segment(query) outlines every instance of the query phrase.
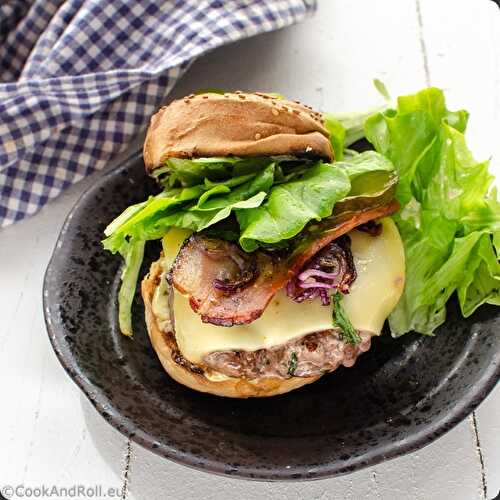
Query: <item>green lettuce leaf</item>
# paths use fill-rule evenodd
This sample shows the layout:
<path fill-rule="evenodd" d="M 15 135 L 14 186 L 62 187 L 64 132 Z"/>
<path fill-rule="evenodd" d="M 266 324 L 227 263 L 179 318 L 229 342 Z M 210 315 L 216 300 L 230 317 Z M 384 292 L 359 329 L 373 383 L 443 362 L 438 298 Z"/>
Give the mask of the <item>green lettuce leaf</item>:
<path fill-rule="evenodd" d="M 156 169 L 152 173 L 153 176 L 161 179 L 161 183 L 166 187 L 185 186 L 194 186 L 202 183 L 219 182 L 225 180 L 230 183 L 237 182 L 233 180 L 242 176 L 250 175 L 254 175 L 272 163 L 280 164 L 283 163 L 304 163 L 304 160 L 300 160 L 293 156 L 287 155 L 264 157 L 249 157 L 245 158 L 237 157 L 206 157 L 190 159 L 169 158 L 165 162 L 164 166 Z"/>
<path fill-rule="evenodd" d="M 435 173 L 436 163 L 440 156 L 441 145 L 443 138 L 441 134 L 443 124 L 447 123 L 458 131 L 463 133 L 466 127 L 468 116 L 466 111 L 450 112 L 445 107 L 444 95 L 441 90 L 434 88 L 429 88 L 415 95 L 399 97 L 397 110 L 390 109 L 372 116 L 365 121 L 365 131 L 367 139 L 371 142 L 377 151 L 391 160 L 397 168 L 400 179 L 397 194 L 398 199 L 403 205 L 411 201 L 412 193 L 416 193 L 417 200 L 425 191 L 428 180 L 432 178 Z"/>
<path fill-rule="evenodd" d="M 385 109 L 387 105 L 383 105 L 370 110 L 361 112 L 339 113 L 323 113 L 324 124 L 330 135 L 330 139 L 334 153 L 334 157 L 335 161 L 343 161 L 348 153 L 350 157 L 355 152 L 348 149 L 354 143 L 365 137 L 365 132 L 364 125 L 366 120 L 375 113 Z"/>
<path fill-rule="evenodd" d="M 365 124 L 366 135 L 377 151 L 392 161 L 397 168 L 400 178 L 396 195 L 403 208 L 395 217 L 405 247 L 406 263 L 406 284 L 402 298 L 389 319 L 392 334 L 397 337 L 411 330 L 430 335 L 444 322 L 446 315 L 446 303 L 453 293 L 457 292 L 462 313 L 467 317 L 482 303 L 498 304 L 500 272 L 497 253 L 500 227 L 500 207 L 495 190 L 491 188 L 493 177 L 488 171 L 488 162 L 477 162 L 468 149 L 464 136 L 468 115 L 465 111 L 451 112 L 446 107 L 443 93 L 439 89 L 429 88 L 411 96 L 399 97 L 397 109 L 388 109 L 369 118 Z"/>
<path fill-rule="evenodd" d="M 211 157 L 209 158 L 181 159 L 173 158 L 167 159 L 164 167 L 154 171 L 154 175 L 169 174 L 169 185 L 174 185 L 177 181 L 183 186 L 190 186 L 203 183 L 205 179 L 212 181 L 218 181 L 252 173 L 270 164 L 273 160 L 269 157 L 255 158 L 250 159 L 246 158 L 230 157 Z"/>
<path fill-rule="evenodd" d="M 104 247 L 109 250 L 115 252 L 119 251 L 128 240 L 150 240 L 162 238 L 171 226 L 200 231 L 228 217 L 233 210 L 240 210 L 258 207 L 264 200 L 273 183 L 275 167 L 273 163 L 259 173 L 235 178 L 217 183 L 210 181 L 199 185 L 165 191 L 141 204 L 135 205 L 133 210 L 126 210 L 108 226 L 107 238 L 103 242 Z"/>
<path fill-rule="evenodd" d="M 261 243 L 271 244 L 292 238 L 298 234 L 310 220 L 319 220 L 330 215 L 336 202 L 345 197 L 350 192 L 350 184 L 348 176 L 343 169 L 337 168 L 333 165 L 319 162 L 308 170 L 301 178 L 272 188 L 265 203 L 257 209 L 236 212 L 241 231 L 239 243 L 245 251 L 250 252 L 258 248 Z"/>
<path fill-rule="evenodd" d="M 180 228 L 189 229 L 198 232 L 203 230 L 227 218 L 233 210 L 243 210 L 254 209 L 260 206 L 266 197 L 266 192 L 261 191 L 247 199 L 231 202 L 228 197 L 222 202 L 219 208 L 212 210 L 197 210 L 193 207 L 184 210 L 180 210 L 157 221 L 151 234 L 155 236 L 155 240 L 157 234 L 164 234 L 170 227 L 174 226 Z"/>
<path fill-rule="evenodd" d="M 389 159 L 374 151 L 367 151 L 354 156 L 345 162 L 335 162 L 336 167 L 344 169 L 352 182 L 361 176 L 368 174 L 372 174 L 376 172 L 394 172 L 395 168 L 393 164 Z"/>
<path fill-rule="evenodd" d="M 192 211 L 208 211 L 219 210 L 231 205 L 242 202 L 262 192 L 266 193 L 270 190 L 275 178 L 275 172 L 276 168 L 274 163 L 267 167 L 260 173 L 241 185 L 232 190 L 227 192 L 227 196 L 207 197 L 200 197 L 198 201 L 194 206 L 189 209 Z"/>
<path fill-rule="evenodd" d="M 124 263 L 121 278 L 121 285 L 118 300 L 119 306 L 118 317 L 120 329 L 122 333 L 128 336 L 132 336 L 133 332 L 132 327 L 131 309 L 136 289 L 139 272 L 143 260 L 145 241 L 133 240 L 122 247 L 121 251 L 124 259 Z"/>
<path fill-rule="evenodd" d="M 327 129 L 330 135 L 330 140 L 334 153 L 334 157 L 335 161 L 342 161 L 344 157 L 346 130 L 340 121 L 336 119 L 334 115 L 326 113 L 323 116 L 326 129 Z"/>
<path fill-rule="evenodd" d="M 167 213 L 186 202 L 198 198 L 204 191 L 200 185 L 198 187 L 181 189 L 171 193 L 163 192 L 155 196 L 151 196 L 147 201 L 128 208 L 119 216 L 106 228 L 105 233 L 107 237 L 103 242 L 104 248 L 114 253 L 118 252 L 127 241 L 133 237 L 139 240 L 146 240 L 151 239 L 148 235 L 148 230 L 161 215 Z"/>
<path fill-rule="evenodd" d="M 458 293 L 462 314 L 466 317 L 470 316 L 479 306 L 485 303 L 500 305 L 500 264 L 498 260 L 497 254 L 491 244 L 490 238 L 488 234 L 482 234 L 478 232 L 474 232 L 468 237 L 473 237 L 479 234 L 478 240 L 475 245 L 474 252 L 471 252 L 465 267 L 467 271 L 458 286 Z"/>
<path fill-rule="evenodd" d="M 199 198 L 198 202 L 192 205 L 157 220 L 152 229 L 154 235 L 163 234 L 172 226 L 191 230 L 199 232 L 227 218 L 233 210 L 245 210 L 257 208 L 261 205 L 272 185 L 274 177 L 275 165 L 271 164 L 252 179 L 240 185 L 232 191 L 225 192 L 225 194 L 203 199 Z M 213 186 L 212 191 L 217 188 Z"/>
<path fill-rule="evenodd" d="M 275 157 L 275 161 L 260 170 L 219 181 L 206 178 L 199 184 L 182 188 L 170 188 L 144 202 L 128 208 L 106 228 L 104 247 L 114 252 L 120 251 L 123 245 L 132 238 L 138 240 L 160 239 L 172 225 L 200 232 L 228 217 L 232 211 L 238 210 L 241 222 L 255 219 L 244 240 L 254 239 L 262 244 L 275 243 L 291 238 L 311 219 L 318 220 L 331 213 L 332 207 L 349 190 L 348 195 L 356 195 L 366 189 L 366 185 L 378 185 L 377 179 L 370 178 L 375 172 L 390 172 L 394 168 L 389 161 L 374 152 L 365 152 L 348 161 L 314 168 L 291 157 Z M 284 221 L 275 223 L 284 227 L 273 232 L 264 221 L 262 213 L 246 213 L 261 206 L 269 193 L 269 200 L 265 201 L 268 206 L 281 206 L 285 212 L 272 208 L 269 213 L 274 217 L 282 217 Z M 286 210 L 294 212 L 293 206 L 297 206 L 297 196 L 306 199 L 296 216 L 289 218 Z M 220 164 L 224 158 L 200 159 L 202 164 L 213 165 Z M 344 191 L 335 191 L 337 177 L 344 182 Z M 227 164 L 238 165 L 239 159 L 227 158 Z M 246 248 L 257 248 L 260 243 L 247 243 Z M 266 236 L 258 236 L 258 231 L 266 231 Z M 194 159 L 181 161 L 195 163 Z M 326 190 L 320 187 L 324 181 Z M 359 183 L 364 178 L 366 183 Z M 345 174 L 348 178 L 345 183 Z"/>

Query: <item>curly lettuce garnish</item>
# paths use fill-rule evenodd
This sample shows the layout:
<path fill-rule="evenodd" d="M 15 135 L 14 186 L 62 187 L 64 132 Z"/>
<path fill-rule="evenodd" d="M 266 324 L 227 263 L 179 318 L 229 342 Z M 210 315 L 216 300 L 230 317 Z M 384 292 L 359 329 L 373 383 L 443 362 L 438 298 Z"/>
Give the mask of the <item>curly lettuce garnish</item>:
<path fill-rule="evenodd" d="M 488 162 L 477 162 L 467 147 L 464 135 L 468 117 L 467 111 L 450 112 L 446 107 L 443 92 L 435 88 L 428 88 L 414 95 L 399 97 L 396 108 L 372 115 L 365 123 L 366 136 L 378 152 L 392 161 L 400 176 L 396 196 L 403 208 L 395 217 L 404 245 L 406 257 L 406 286 L 400 302 L 388 319 L 393 336 L 399 336 L 411 330 L 430 335 L 445 321 L 447 301 L 456 290 L 462 314 L 467 318 L 483 303 L 500 305 L 500 264 L 498 258 L 500 235 L 500 207 L 496 191 L 492 186 L 493 177 L 488 171 Z"/>

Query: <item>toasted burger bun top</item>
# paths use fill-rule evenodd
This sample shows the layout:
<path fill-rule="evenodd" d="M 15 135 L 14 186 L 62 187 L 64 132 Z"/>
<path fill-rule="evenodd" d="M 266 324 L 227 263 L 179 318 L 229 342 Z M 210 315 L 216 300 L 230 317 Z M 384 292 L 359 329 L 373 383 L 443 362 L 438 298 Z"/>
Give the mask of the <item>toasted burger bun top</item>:
<path fill-rule="evenodd" d="M 193 95 L 177 100 L 162 108 L 152 117 L 144 145 L 144 159 L 147 171 L 151 171 L 162 165 L 167 158 L 184 158 L 222 156 L 254 156 L 293 155 L 315 157 L 332 160 L 333 154 L 328 131 L 325 129 L 321 115 L 310 108 L 296 102 L 278 99 L 267 94 L 235 92 L 222 95 L 213 93 Z"/>

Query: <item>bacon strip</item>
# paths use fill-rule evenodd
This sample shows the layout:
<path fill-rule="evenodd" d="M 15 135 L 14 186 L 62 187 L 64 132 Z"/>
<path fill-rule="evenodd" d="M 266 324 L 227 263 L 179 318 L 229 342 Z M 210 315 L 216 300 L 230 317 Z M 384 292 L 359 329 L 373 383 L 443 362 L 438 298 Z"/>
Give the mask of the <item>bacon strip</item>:
<path fill-rule="evenodd" d="M 181 249 L 172 267 L 169 278 L 174 287 L 180 292 L 189 296 L 192 309 L 200 315 L 203 322 L 207 322 L 222 326 L 228 326 L 249 323 L 258 318 L 276 291 L 276 283 L 286 281 L 286 268 L 283 262 L 269 254 L 264 252 L 244 253 L 238 245 L 220 240 L 210 239 L 202 235 L 197 234 L 190 237 Z M 238 290 L 226 293 L 213 285 L 219 281 L 238 281 L 243 265 L 237 264 L 250 259 L 255 260 L 256 278 L 248 285 Z"/>
<path fill-rule="evenodd" d="M 304 264 L 315 254 L 333 240 L 362 224 L 391 214 L 398 210 L 399 206 L 395 200 L 385 205 L 346 216 L 332 217 L 305 232 L 296 248 L 289 256 L 285 257 L 262 251 L 246 254 L 237 244 L 208 238 L 200 234 L 192 235 L 182 247 L 170 271 L 169 279 L 172 285 L 181 293 L 189 296 L 191 308 L 200 315 L 202 321 L 221 326 L 230 326 L 249 323 L 260 317 L 275 293 L 300 271 Z M 237 282 L 244 270 L 250 266 L 257 270 L 256 278 L 247 286 L 228 293 L 214 286 L 214 282 L 227 281 Z"/>

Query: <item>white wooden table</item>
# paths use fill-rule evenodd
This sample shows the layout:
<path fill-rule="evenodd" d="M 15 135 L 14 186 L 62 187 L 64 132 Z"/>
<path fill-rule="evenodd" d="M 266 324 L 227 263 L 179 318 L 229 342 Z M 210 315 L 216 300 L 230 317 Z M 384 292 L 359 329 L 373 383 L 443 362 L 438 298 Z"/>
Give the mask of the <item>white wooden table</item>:
<path fill-rule="evenodd" d="M 500 388 L 496 389 L 474 414 L 433 444 L 417 452 L 347 476 L 307 483 L 257 483 L 213 476 L 166 461 L 132 443 L 109 426 L 86 401 L 58 363 L 50 347 L 43 322 L 41 292 L 43 274 L 64 217 L 83 190 L 95 180 L 95 176 L 74 187 L 34 217 L 0 232 L 0 379 L 2 410 L 0 414 L 0 485 L 52 486 L 95 485 L 118 488 L 122 498 L 141 500 L 200 498 L 212 499 L 277 498 L 380 499 L 463 500 L 495 498 L 500 489 Z M 277 91 L 323 110 L 345 111 L 368 108 L 381 102 L 370 81 L 376 76 L 385 82 L 393 95 L 412 92 L 430 83 L 445 88 L 450 105 L 464 107 L 472 112 L 468 136 L 477 158 L 493 157 L 496 174 L 500 174 L 500 9 L 488 0 L 323 0 L 315 17 L 295 27 L 222 48 L 195 63 L 174 92 L 178 95 L 205 87 Z"/>

